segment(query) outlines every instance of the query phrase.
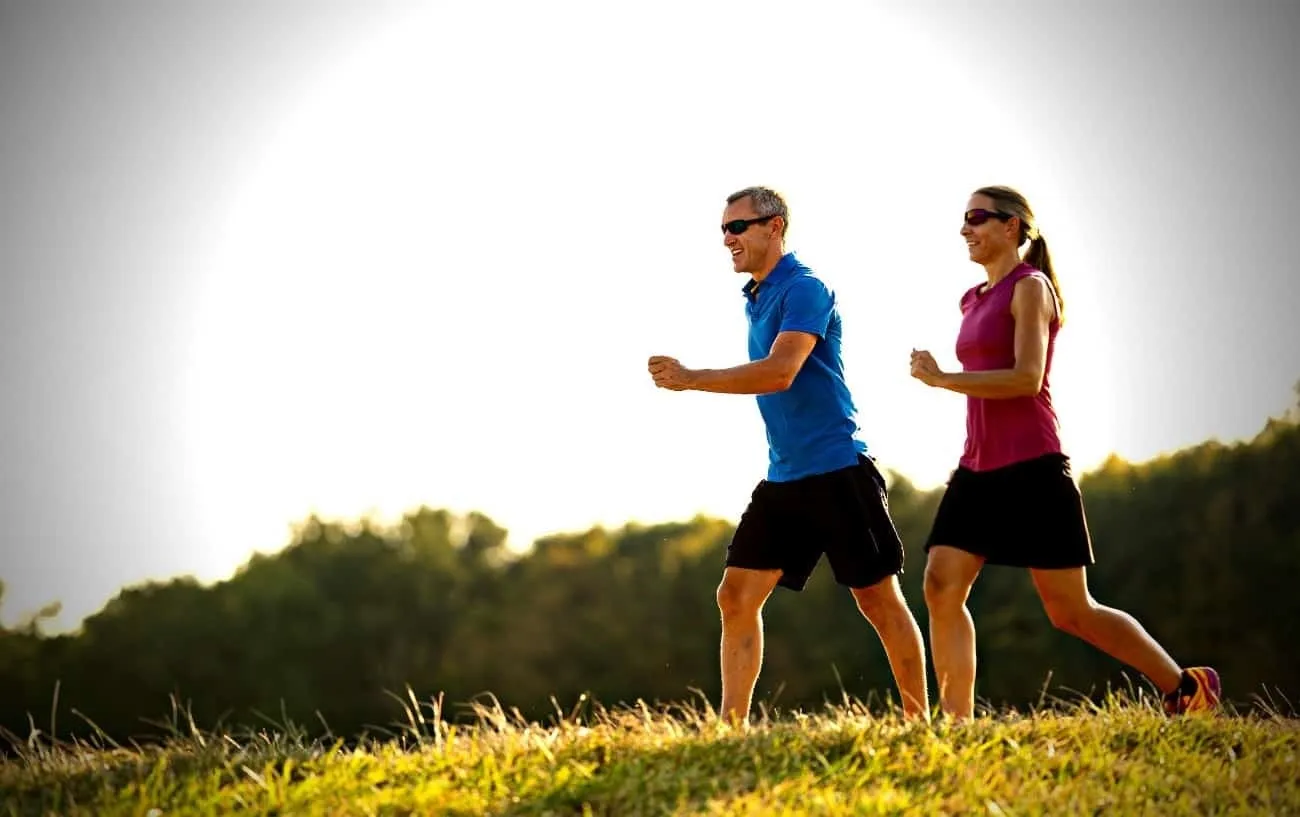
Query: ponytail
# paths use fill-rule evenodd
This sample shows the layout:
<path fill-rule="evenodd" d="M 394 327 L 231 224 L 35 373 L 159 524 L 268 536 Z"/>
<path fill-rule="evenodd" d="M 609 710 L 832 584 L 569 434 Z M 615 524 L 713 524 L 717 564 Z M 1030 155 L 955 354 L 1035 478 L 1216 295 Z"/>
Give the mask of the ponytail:
<path fill-rule="evenodd" d="M 1054 291 L 1057 306 L 1059 326 L 1065 323 L 1065 308 L 1057 276 L 1054 270 L 1046 241 L 1041 234 L 1032 210 L 1023 194 L 1011 187 L 1002 185 L 980 187 L 974 194 L 989 197 L 993 202 L 995 209 L 1009 217 L 1013 216 L 1021 219 L 1017 247 L 1024 247 L 1025 240 L 1029 238 L 1029 247 L 1022 261 L 1044 273 Z"/>
<path fill-rule="evenodd" d="M 1025 263 L 1043 272 L 1047 277 L 1054 291 L 1058 307 L 1058 317 L 1059 325 L 1065 325 L 1065 306 L 1058 279 L 1053 268 L 1050 253 L 1046 241 L 1036 230 L 1024 259 Z"/>

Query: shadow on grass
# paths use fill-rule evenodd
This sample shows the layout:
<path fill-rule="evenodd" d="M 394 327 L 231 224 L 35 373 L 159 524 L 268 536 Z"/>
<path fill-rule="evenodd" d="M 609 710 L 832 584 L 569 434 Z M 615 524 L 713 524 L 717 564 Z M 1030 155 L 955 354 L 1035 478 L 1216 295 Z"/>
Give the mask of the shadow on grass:
<path fill-rule="evenodd" d="M 772 789 L 795 779 L 811 790 L 830 778 L 865 776 L 872 765 L 871 746 L 852 730 L 838 734 L 823 731 L 804 733 L 797 724 L 783 724 L 746 735 L 714 738 L 704 734 L 669 747 L 638 746 L 597 749 L 557 756 L 557 769 L 573 771 L 555 776 L 549 789 L 511 804 L 503 813 L 512 815 L 551 814 L 637 815 L 674 809 L 686 813 L 705 813 L 710 800 L 731 799 Z M 889 779 L 890 786 L 932 783 L 931 775 L 919 772 L 906 781 L 893 774 Z"/>

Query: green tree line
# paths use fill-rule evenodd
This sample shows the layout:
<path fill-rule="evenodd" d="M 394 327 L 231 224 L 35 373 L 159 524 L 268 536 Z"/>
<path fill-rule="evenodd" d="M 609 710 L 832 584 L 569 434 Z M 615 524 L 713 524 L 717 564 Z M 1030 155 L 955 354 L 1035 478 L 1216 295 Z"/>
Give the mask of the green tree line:
<path fill-rule="evenodd" d="M 485 516 L 421 507 L 393 527 L 306 519 L 288 546 L 273 555 L 256 555 L 229 580 L 208 587 L 186 577 L 127 588 L 72 634 L 45 635 L 38 620 L 0 633 L 0 727 L 24 737 L 34 725 L 65 737 L 99 730 L 118 741 L 148 736 L 179 701 L 200 726 L 263 724 L 263 717 L 346 738 L 405 719 L 400 697 L 443 701 L 442 716 L 453 720 L 486 694 L 534 719 L 570 711 L 584 698 L 605 704 L 717 701 L 719 624 L 714 594 L 733 523 L 704 517 L 676 523 L 600 529 L 543 538 L 522 554 L 505 547 L 506 530 Z M 1138 465 L 1113 458 L 1080 478 L 1100 563 L 1089 571 L 1096 599 L 1132 612 L 1181 662 L 1217 666 L 1233 701 L 1268 695 L 1281 709 L 1300 695 L 1300 663 L 1292 656 L 1293 630 L 1300 618 L 1300 414 L 1272 419 L 1254 440 L 1234 445 L 1208 443 Z M 869 701 L 895 695 L 880 642 L 823 563 L 802 595 L 777 589 L 765 612 L 766 656 L 755 699 L 770 708 L 817 707 L 844 694 Z M 1024 571 L 987 567 L 969 602 L 978 627 L 977 696 L 991 705 L 1033 706 L 1044 693 L 1101 695 L 1108 687 L 1146 684 L 1110 658 L 1051 627 Z M 908 550 L 903 589 L 925 630 L 922 544 L 940 497 L 892 473 L 889 500 Z"/>

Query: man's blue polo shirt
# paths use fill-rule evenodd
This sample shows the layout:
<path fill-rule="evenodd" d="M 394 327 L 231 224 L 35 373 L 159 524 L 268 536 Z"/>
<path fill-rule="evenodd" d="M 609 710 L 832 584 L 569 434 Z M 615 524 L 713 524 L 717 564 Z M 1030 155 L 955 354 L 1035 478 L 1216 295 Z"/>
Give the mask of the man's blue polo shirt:
<path fill-rule="evenodd" d="M 794 330 L 816 334 L 819 340 L 787 391 L 757 395 L 757 403 L 766 428 L 769 451 L 768 481 L 788 481 L 857 464 L 859 453 L 867 453 L 867 445 L 857 438 L 856 409 L 844 378 L 841 351 L 842 326 L 833 291 L 792 253 L 786 253 L 760 285 L 751 278 L 743 288 L 749 325 L 748 346 L 750 361 L 767 357 L 778 332 Z"/>

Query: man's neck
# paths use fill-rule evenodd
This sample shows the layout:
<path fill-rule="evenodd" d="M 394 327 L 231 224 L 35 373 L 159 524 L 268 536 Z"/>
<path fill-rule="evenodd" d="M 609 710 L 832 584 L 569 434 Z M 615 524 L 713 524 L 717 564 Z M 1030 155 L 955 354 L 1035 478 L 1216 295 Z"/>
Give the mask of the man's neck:
<path fill-rule="evenodd" d="M 750 273 L 755 284 L 761 284 L 770 274 L 780 262 L 787 252 L 782 247 L 774 255 L 771 260 L 764 264 L 761 269 Z"/>

